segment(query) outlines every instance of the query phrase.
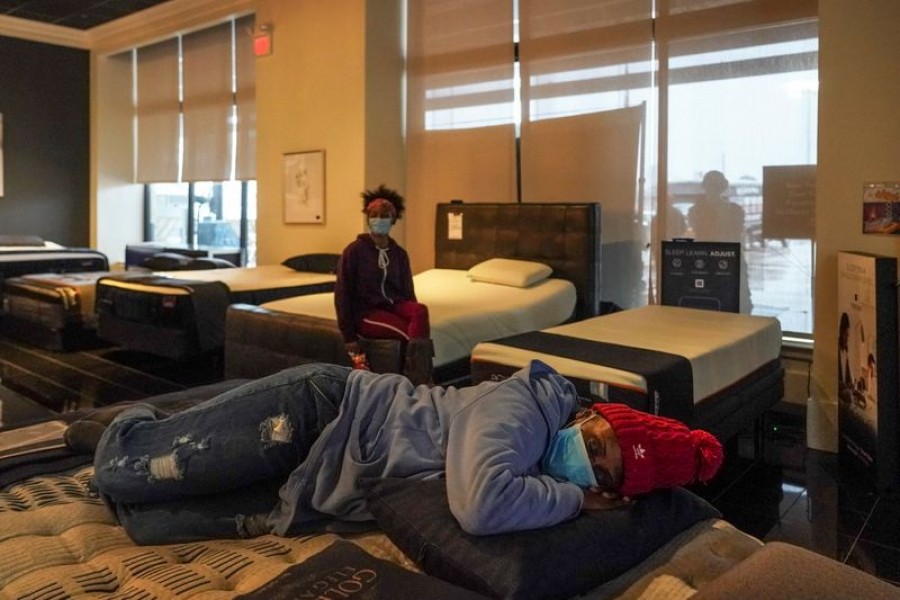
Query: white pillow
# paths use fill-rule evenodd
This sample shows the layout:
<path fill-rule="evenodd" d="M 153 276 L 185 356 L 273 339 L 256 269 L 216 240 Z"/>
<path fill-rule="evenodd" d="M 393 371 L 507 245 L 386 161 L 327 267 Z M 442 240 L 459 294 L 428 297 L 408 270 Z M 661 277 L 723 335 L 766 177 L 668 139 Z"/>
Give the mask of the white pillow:
<path fill-rule="evenodd" d="M 499 258 L 494 258 L 482 262 L 470 268 L 467 273 L 474 281 L 519 287 L 528 287 L 551 276 L 552 268 L 545 264 L 536 262 Z"/>

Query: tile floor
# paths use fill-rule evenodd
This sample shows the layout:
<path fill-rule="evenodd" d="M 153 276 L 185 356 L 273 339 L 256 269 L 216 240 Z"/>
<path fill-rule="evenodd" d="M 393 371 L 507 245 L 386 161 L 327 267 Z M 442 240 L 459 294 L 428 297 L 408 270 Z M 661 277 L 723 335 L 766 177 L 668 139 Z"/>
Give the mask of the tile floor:
<path fill-rule="evenodd" d="M 895 494 L 878 494 L 840 474 L 837 454 L 806 449 L 805 416 L 789 405 L 769 413 L 764 423 L 764 450 L 760 459 L 755 459 L 750 431 L 729 443 L 725 465 L 713 483 L 693 490 L 712 502 L 729 522 L 764 541 L 778 540 L 796 544 L 871 573 L 895 585 L 900 585 L 900 498 Z M 0 378 L 4 387 L 19 395 L 38 400 L 51 410 L 64 411 L 108 404 L 120 400 L 132 400 L 218 380 L 220 363 L 214 359 L 190 363 L 175 363 L 149 356 L 106 348 L 77 352 L 49 352 L 0 338 Z"/>
<path fill-rule="evenodd" d="M 694 490 L 715 505 L 729 522 L 764 541 L 781 541 L 801 546 L 865 571 L 895 585 L 900 585 L 900 496 L 893 492 L 877 493 L 868 483 L 853 479 L 840 467 L 838 454 L 808 449 L 805 444 L 805 416 L 772 411 L 765 420 L 764 460 L 752 460 L 751 435 L 743 436 L 729 446 L 725 465 L 717 478 L 704 489 Z"/>

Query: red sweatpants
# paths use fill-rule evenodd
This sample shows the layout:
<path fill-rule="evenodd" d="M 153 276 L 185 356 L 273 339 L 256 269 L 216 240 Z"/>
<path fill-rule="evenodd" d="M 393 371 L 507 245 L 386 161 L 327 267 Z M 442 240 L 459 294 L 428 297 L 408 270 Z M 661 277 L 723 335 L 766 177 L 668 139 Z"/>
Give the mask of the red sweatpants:
<path fill-rule="evenodd" d="M 426 305 L 413 301 L 403 301 L 388 307 L 374 309 L 365 314 L 357 326 L 358 333 L 364 337 L 370 338 L 407 340 L 415 338 L 430 338 L 430 326 L 428 310 Z"/>

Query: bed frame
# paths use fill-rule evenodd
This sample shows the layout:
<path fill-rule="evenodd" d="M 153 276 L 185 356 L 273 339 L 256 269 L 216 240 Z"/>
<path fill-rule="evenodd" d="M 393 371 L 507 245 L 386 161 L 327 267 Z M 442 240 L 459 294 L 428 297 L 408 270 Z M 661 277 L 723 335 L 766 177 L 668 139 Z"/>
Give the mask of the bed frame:
<path fill-rule="evenodd" d="M 577 298 L 574 320 L 600 314 L 600 205 L 596 203 L 468 203 L 454 202 L 438 204 L 435 225 L 435 268 L 467 269 L 484 260 L 495 257 L 539 261 L 553 268 L 553 276 L 574 282 Z M 226 377 L 256 378 L 306 361 L 350 365 L 336 321 L 270 310 L 264 307 L 234 304 L 228 308 L 226 316 L 224 368 Z M 373 370 L 384 372 L 398 370 L 402 348 L 381 345 L 368 349 Z M 434 378 L 437 383 L 458 383 L 468 378 L 469 360 L 463 360 L 435 368 Z M 451 221 L 462 224 L 461 231 L 450 227 Z"/>

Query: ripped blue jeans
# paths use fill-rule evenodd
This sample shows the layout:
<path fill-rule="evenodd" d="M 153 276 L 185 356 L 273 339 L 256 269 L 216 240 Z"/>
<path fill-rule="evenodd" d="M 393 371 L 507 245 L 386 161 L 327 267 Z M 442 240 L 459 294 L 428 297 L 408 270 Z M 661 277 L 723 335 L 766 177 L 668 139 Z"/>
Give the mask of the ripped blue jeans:
<path fill-rule="evenodd" d="M 137 544 L 171 543 L 213 538 L 253 537 L 269 532 L 264 520 L 279 501 L 278 490 L 292 470 L 305 459 L 311 446 L 325 426 L 337 416 L 350 369 L 336 365 L 310 364 L 289 369 L 238 387 L 184 411 L 162 418 L 151 407 L 138 405 L 121 413 L 105 431 L 95 454 L 95 483 L 103 499 L 115 509 L 120 521 Z"/>

